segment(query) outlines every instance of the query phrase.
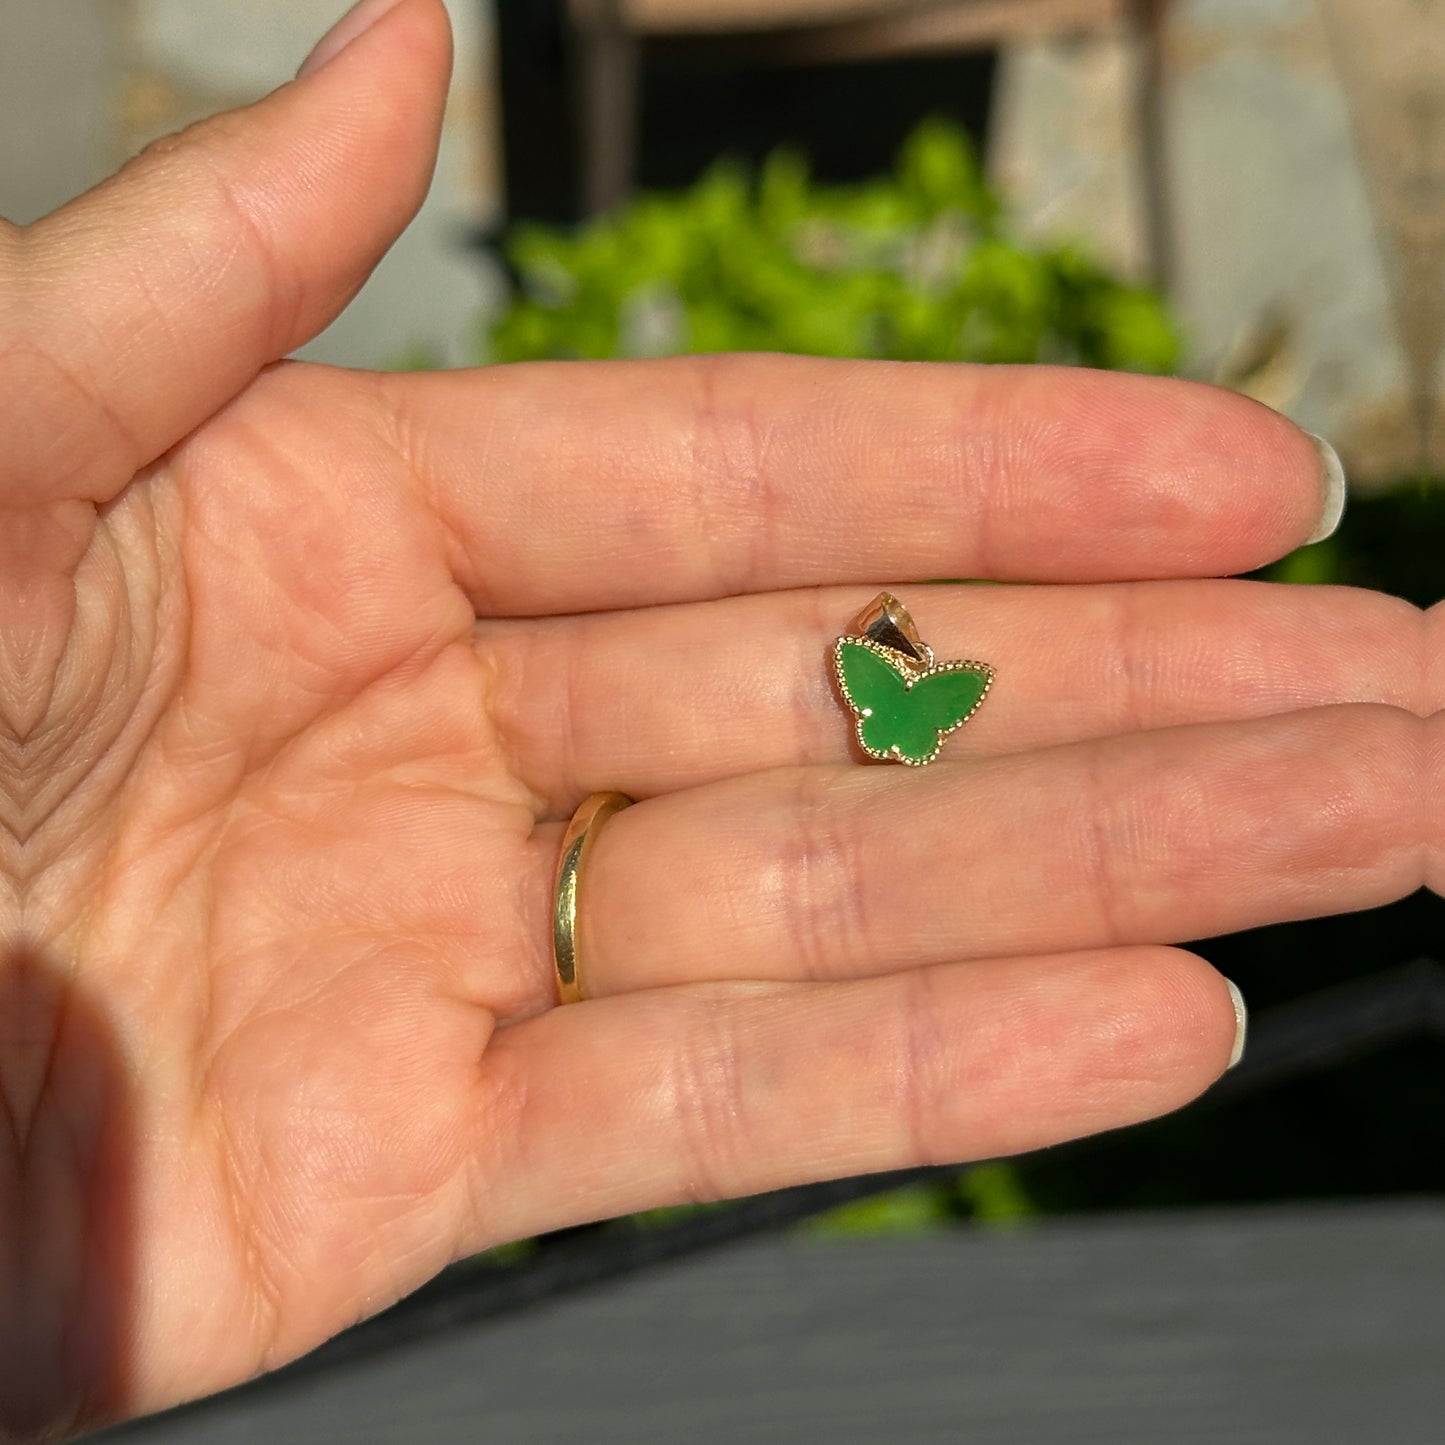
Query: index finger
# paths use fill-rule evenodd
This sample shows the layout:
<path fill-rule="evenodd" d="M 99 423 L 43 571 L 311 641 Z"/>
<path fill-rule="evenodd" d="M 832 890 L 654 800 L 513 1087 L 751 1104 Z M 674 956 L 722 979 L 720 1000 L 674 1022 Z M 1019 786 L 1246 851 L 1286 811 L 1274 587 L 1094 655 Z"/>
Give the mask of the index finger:
<path fill-rule="evenodd" d="M 468 372 L 388 378 L 386 383 L 415 471 L 454 543 L 453 572 L 482 614 L 552 613 L 702 599 L 764 590 L 890 577 L 1084 581 L 1227 575 L 1260 567 L 1333 526 L 1344 480 L 1308 432 L 1247 397 L 1201 383 L 1079 368 L 833 359 L 766 353 L 723 353 L 625 361 L 515 363 Z"/>

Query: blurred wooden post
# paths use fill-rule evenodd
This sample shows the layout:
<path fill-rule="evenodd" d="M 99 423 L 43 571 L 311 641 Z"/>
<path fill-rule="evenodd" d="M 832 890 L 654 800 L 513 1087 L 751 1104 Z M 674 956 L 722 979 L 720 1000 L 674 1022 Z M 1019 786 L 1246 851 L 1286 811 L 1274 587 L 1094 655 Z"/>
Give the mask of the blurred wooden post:
<path fill-rule="evenodd" d="M 637 144 L 637 116 L 640 99 L 640 36 L 629 26 L 623 14 L 623 0 L 590 0 L 573 8 L 578 94 L 579 153 L 582 159 L 584 215 L 601 215 L 621 205 L 631 193 Z M 585 24 L 575 25 L 579 11 L 585 10 Z"/>
<path fill-rule="evenodd" d="M 1171 295 L 1177 277 L 1167 140 L 1167 117 L 1165 111 L 1165 29 L 1170 0 L 1130 0 L 1132 22 L 1138 45 L 1135 115 L 1139 149 L 1142 209 L 1150 280 L 1164 295 Z"/>

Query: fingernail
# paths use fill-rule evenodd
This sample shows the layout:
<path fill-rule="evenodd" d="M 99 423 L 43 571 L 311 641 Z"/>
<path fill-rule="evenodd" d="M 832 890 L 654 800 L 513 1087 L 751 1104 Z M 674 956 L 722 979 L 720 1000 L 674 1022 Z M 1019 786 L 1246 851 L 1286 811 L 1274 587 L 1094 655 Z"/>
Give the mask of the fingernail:
<path fill-rule="evenodd" d="M 362 0 L 353 6 L 321 40 L 301 66 L 297 78 L 301 79 L 321 69 L 399 4 L 402 0 Z"/>
<path fill-rule="evenodd" d="M 1339 455 L 1328 441 L 1315 433 L 1307 433 L 1315 445 L 1320 460 L 1322 503 L 1322 512 L 1317 527 L 1304 545 L 1316 543 L 1329 537 L 1338 529 L 1345 507 L 1347 487 L 1345 474 Z"/>
<path fill-rule="evenodd" d="M 1235 983 L 1225 979 L 1234 1010 L 1236 1031 L 1233 1047 L 1226 1070 L 1232 1069 L 1241 1061 L 1245 1047 L 1248 1024 L 1248 1010 L 1242 995 Z"/>

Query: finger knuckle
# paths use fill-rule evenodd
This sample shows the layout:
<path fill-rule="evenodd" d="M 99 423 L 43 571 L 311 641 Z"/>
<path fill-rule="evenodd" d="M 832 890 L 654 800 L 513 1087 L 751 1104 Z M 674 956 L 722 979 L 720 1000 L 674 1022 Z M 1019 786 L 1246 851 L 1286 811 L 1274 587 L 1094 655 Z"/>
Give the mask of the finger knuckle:
<path fill-rule="evenodd" d="M 788 882 L 782 901 L 786 919 L 786 933 L 798 976 L 812 980 L 832 978 L 847 970 L 851 961 L 879 957 L 881 940 L 875 918 L 865 835 L 843 790 L 828 773 L 803 768 L 794 779 L 788 828 L 784 832 L 780 873 Z"/>

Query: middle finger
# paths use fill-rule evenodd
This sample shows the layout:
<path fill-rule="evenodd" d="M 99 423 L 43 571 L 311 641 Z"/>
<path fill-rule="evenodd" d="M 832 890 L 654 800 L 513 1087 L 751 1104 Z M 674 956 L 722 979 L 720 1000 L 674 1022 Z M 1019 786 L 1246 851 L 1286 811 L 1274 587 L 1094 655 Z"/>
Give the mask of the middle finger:
<path fill-rule="evenodd" d="M 939 658 L 978 658 L 996 667 L 996 681 L 979 713 L 944 743 L 939 763 L 1039 748 L 1108 734 L 1252 717 L 1343 702 L 1378 702 L 1422 713 L 1421 613 L 1403 600 L 1344 587 L 1295 587 L 1229 580 L 1054 586 L 897 586 Z M 870 596 L 867 588 L 833 587 L 579 617 L 479 623 L 475 636 L 498 681 L 494 717 L 522 774 L 553 816 L 564 816 L 588 792 L 617 789 L 639 799 L 770 767 L 846 762 L 858 757 L 852 724 L 832 684 L 830 645 Z"/>

